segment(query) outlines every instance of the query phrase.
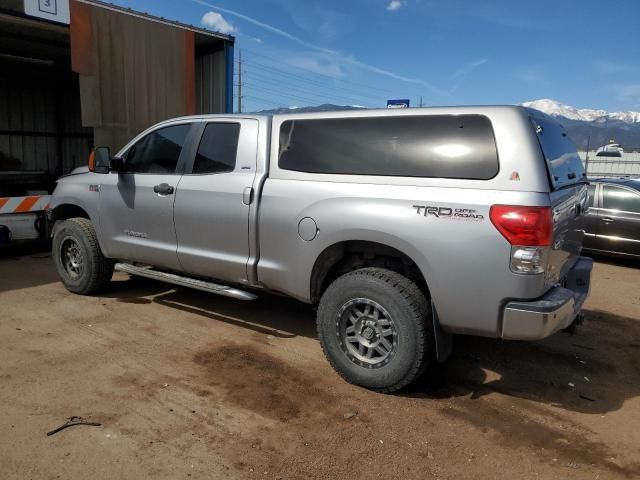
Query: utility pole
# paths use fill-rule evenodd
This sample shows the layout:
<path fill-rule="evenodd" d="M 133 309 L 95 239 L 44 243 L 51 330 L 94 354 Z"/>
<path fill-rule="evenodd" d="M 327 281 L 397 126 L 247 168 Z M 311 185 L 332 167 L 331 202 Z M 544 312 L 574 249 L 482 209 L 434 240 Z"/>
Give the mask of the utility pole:
<path fill-rule="evenodd" d="M 242 113 L 242 65 L 241 48 L 238 51 L 238 94 L 237 109 L 238 113 Z"/>
<path fill-rule="evenodd" d="M 422 108 L 423 106 L 423 98 L 421 94 L 420 98 L 419 107 Z"/>

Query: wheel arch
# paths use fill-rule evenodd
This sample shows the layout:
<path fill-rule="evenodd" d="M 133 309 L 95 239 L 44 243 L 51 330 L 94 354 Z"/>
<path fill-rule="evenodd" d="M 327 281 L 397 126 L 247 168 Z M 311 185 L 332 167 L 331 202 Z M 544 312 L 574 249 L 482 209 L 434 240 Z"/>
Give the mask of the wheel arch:
<path fill-rule="evenodd" d="M 79 217 L 88 219 L 93 221 L 90 216 L 88 212 L 83 208 L 75 204 L 69 203 L 63 203 L 56 206 L 52 209 L 50 214 L 49 219 L 52 225 L 53 225 L 58 221 L 66 220 L 70 218 L 74 218 Z"/>
<path fill-rule="evenodd" d="M 321 295 L 331 282 L 341 275 L 360 268 L 373 267 L 385 268 L 397 272 L 414 281 L 425 294 L 430 297 L 429 285 L 427 277 L 415 259 L 404 251 L 387 243 L 367 240 L 344 240 L 334 243 L 324 249 L 317 257 L 312 268 L 310 278 L 310 298 L 313 303 L 317 303 Z"/>
<path fill-rule="evenodd" d="M 56 204 L 49 209 L 48 217 L 49 231 L 52 238 L 55 233 L 55 229 L 56 223 L 73 218 L 86 218 L 91 222 L 96 232 L 98 243 L 104 254 L 108 255 L 101 234 L 101 230 L 98 221 L 98 214 L 91 204 L 86 204 L 79 199 L 75 199 L 71 197 L 60 198 L 60 202 Z"/>

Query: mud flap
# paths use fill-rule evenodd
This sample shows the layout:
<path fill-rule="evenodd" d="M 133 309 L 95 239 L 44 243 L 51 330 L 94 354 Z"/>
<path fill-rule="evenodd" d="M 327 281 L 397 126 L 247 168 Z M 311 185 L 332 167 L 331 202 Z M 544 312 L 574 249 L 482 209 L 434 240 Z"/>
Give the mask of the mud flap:
<path fill-rule="evenodd" d="M 562 331 L 571 335 L 575 334 L 577 327 L 583 324 L 585 319 L 584 313 L 580 312 L 578 314 L 570 325 L 564 329 Z"/>
<path fill-rule="evenodd" d="M 453 346 L 453 335 L 450 333 L 443 330 L 439 321 L 435 305 L 432 300 L 431 304 L 431 308 L 433 320 L 434 335 L 436 351 L 436 358 L 439 363 L 446 361 L 452 352 Z"/>

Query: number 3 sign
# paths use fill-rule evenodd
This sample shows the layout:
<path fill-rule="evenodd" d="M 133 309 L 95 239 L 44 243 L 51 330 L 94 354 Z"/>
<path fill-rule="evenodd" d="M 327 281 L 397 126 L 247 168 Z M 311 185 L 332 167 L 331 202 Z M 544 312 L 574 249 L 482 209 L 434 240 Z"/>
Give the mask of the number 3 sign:
<path fill-rule="evenodd" d="M 69 24 L 70 19 L 69 12 L 69 0 L 24 0 L 24 8 L 27 15 L 61 23 Z"/>

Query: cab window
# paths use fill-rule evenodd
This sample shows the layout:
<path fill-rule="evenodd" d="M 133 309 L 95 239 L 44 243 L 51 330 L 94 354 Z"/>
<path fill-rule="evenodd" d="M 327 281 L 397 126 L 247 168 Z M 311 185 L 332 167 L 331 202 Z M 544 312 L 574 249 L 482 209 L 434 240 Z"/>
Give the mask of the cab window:
<path fill-rule="evenodd" d="M 181 124 L 167 127 L 161 128 L 150 133 L 141 139 L 130 148 L 126 156 L 125 167 L 127 173 L 166 174 L 174 174 L 176 171 L 178 160 L 188 132 L 190 128 L 190 124 Z"/>
<path fill-rule="evenodd" d="M 628 189 L 612 185 L 604 185 L 603 190 L 603 208 L 607 209 L 623 211 L 627 212 L 640 213 L 640 193 L 632 191 Z"/>
<path fill-rule="evenodd" d="M 193 169 L 193 174 L 210 174 L 232 172 L 235 168 L 240 128 L 240 123 L 208 123 L 202 136 L 195 159 Z"/>

